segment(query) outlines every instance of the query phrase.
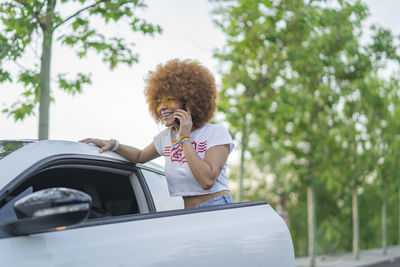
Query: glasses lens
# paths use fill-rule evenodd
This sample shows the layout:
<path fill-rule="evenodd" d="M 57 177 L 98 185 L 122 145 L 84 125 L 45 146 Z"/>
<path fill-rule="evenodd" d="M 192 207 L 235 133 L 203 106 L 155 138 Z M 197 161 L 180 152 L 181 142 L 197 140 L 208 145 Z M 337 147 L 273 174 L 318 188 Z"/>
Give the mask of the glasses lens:
<path fill-rule="evenodd" d="M 161 99 L 156 99 L 154 103 L 154 106 L 158 113 L 160 111 L 161 105 L 162 104 L 168 108 L 170 108 L 174 102 L 175 100 L 175 98 L 171 96 L 168 96 Z"/>
<path fill-rule="evenodd" d="M 175 98 L 170 96 L 167 97 L 163 99 L 163 104 L 167 106 L 168 107 L 170 107 L 173 103 L 175 100 Z"/>
<path fill-rule="evenodd" d="M 161 104 L 162 101 L 160 99 L 156 99 L 154 103 L 154 108 L 158 111 L 159 111 Z"/>

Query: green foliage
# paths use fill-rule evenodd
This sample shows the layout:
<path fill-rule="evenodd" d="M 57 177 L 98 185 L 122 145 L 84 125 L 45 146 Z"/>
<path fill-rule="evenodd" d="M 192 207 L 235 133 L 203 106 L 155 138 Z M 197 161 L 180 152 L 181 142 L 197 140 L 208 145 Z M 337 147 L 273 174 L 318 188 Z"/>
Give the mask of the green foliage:
<path fill-rule="evenodd" d="M 318 253 L 339 253 L 352 249 L 352 191 L 366 186 L 366 180 L 373 178 L 372 185 L 379 188 L 397 188 L 400 183 L 396 168 L 399 163 L 400 127 L 398 120 L 399 104 L 399 73 L 393 73 L 389 78 L 380 76 L 381 71 L 385 70 L 389 63 L 400 66 L 398 44 L 390 31 L 379 26 L 372 26 L 372 40 L 365 44 L 360 41 L 363 36 L 362 25 L 369 14 L 366 6 L 359 1 L 271 1 L 228 0 L 220 2 L 214 13 L 216 23 L 227 36 L 226 46 L 214 54 L 221 62 L 222 75 L 219 108 L 230 125 L 230 129 L 236 137 L 244 136 L 243 130 L 249 133 L 250 138 L 247 149 L 251 154 L 250 164 L 255 164 L 262 173 L 275 177 L 274 183 L 258 183 L 257 189 L 245 188 L 244 196 L 252 200 L 252 195 L 270 197 L 274 203 L 283 202 L 291 217 L 291 231 L 297 256 L 307 255 L 306 214 L 306 195 L 304 191 L 307 185 L 313 184 L 316 192 Z M 361 226 L 361 240 L 365 243 L 365 235 L 374 228 L 381 229 L 380 207 L 381 197 L 372 211 L 367 211 L 360 203 L 360 214 L 367 212 L 371 217 L 371 226 Z M 397 220 L 391 214 L 387 222 L 389 231 L 395 231 Z M 373 237 L 365 246 L 380 246 Z M 253 167 L 252 172 L 246 176 L 248 180 L 256 180 Z M 393 209 L 393 200 L 388 200 L 388 209 Z M 394 240 L 389 238 L 389 243 L 393 244 Z M 243 129 L 244 121 L 248 127 Z"/>
<path fill-rule="evenodd" d="M 362 232 L 360 232 L 361 238 L 361 248 L 364 249 L 376 248 L 381 246 L 381 202 L 381 190 L 374 184 L 368 184 L 364 186 L 364 190 L 360 197 L 360 219 Z M 387 223 L 388 227 L 388 245 L 394 245 L 399 244 L 398 236 L 398 203 L 397 194 L 391 194 L 388 199 L 388 206 L 387 213 L 389 214 Z"/>
<path fill-rule="evenodd" d="M 10 115 L 8 116 L 13 116 L 15 120 L 16 121 L 21 120 L 21 121 L 27 116 L 33 115 L 34 114 L 35 102 L 16 102 L 8 108 L 5 108 L 1 111 Z"/>
<path fill-rule="evenodd" d="M 299 188 L 298 193 L 298 197 L 296 201 L 288 201 L 285 208 L 287 210 L 290 217 L 290 226 L 289 228 L 295 250 L 295 256 L 298 257 L 304 256 L 308 254 L 307 231 L 304 230 L 307 229 L 307 213 L 305 212 L 307 209 L 307 204 L 306 199 L 305 188 Z"/>
<path fill-rule="evenodd" d="M 9 72 L 8 71 L 0 70 L 0 83 L 7 81 L 11 82 L 11 77 Z"/>
<path fill-rule="evenodd" d="M 54 33 L 58 31 L 62 32 L 56 40 L 76 51 L 76 55 L 80 58 L 86 57 L 90 51 L 95 51 L 110 68 L 114 70 L 120 63 L 129 65 L 138 62 L 138 56 L 134 51 L 134 43 L 128 43 L 122 38 L 115 36 L 107 37 L 100 33 L 104 30 L 100 28 L 93 22 L 93 18 L 101 19 L 105 24 L 124 22 L 131 26 L 132 32 L 139 32 L 143 34 L 152 36 L 162 32 L 161 27 L 148 22 L 136 15 L 136 10 L 146 8 L 144 1 L 138 0 L 56 0 L 42 1 L 38 0 L 20 1 L 5 0 L 0 3 L 0 26 L 2 30 L 0 34 L 0 82 L 17 82 L 22 84 L 26 90 L 22 93 L 22 99 L 1 110 L 13 116 L 15 120 L 22 120 L 27 116 L 34 114 L 33 110 L 39 103 L 39 92 L 50 86 L 50 58 Z M 12 62 L 19 64 L 23 59 L 28 47 L 38 40 L 42 40 L 42 47 L 41 56 L 33 67 L 27 66 L 15 78 L 5 67 L 5 63 Z M 91 83 L 90 74 L 79 73 L 74 77 L 67 79 L 65 74 L 57 74 L 59 89 L 74 94 L 82 91 L 83 85 Z M 76 9 L 72 14 L 65 14 L 63 7 L 73 2 Z M 48 98 L 52 98 L 49 91 Z"/>
<path fill-rule="evenodd" d="M 69 93 L 73 95 L 82 91 L 82 85 L 85 84 L 91 83 L 90 75 L 86 75 L 78 72 L 77 76 L 78 76 L 75 80 L 71 81 L 66 79 L 66 74 L 59 74 L 58 76 L 58 80 L 59 88 L 60 88 Z"/>

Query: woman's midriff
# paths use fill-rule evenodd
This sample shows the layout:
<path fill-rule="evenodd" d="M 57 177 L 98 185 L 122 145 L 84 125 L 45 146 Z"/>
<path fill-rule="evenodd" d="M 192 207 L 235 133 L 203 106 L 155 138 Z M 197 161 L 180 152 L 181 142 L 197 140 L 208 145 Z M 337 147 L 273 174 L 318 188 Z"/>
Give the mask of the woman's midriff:
<path fill-rule="evenodd" d="M 185 204 L 185 208 L 192 208 L 197 206 L 197 205 L 216 197 L 228 194 L 231 192 L 229 190 L 225 190 L 216 193 L 204 195 L 190 196 L 183 196 L 184 204 Z"/>

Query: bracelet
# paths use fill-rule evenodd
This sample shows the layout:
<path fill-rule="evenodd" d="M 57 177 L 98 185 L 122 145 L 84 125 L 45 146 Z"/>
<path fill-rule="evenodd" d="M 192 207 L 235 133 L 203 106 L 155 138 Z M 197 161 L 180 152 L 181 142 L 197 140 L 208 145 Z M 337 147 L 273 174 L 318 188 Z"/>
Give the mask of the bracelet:
<path fill-rule="evenodd" d="M 114 147 L 110 150 L 112 151 L 116 151 L 119 147 L 119 141 L 115 139 L 112 139 L 110 140 L 115 142 L 115 143 Z"/>
<path fill-rule="evenodd" d="M 175 146 L 180 144 L 180 141 L 178 140 L 174 140 L 176 141 L 173 141 L 172 145 Z"/>
<path fill-rule="evenodd" d="M 183 137 L 182 139 L 181 137 L 180 144 L 182 145 L 186 142 L 190 142 L 190 138 L 188 137 Z"/>

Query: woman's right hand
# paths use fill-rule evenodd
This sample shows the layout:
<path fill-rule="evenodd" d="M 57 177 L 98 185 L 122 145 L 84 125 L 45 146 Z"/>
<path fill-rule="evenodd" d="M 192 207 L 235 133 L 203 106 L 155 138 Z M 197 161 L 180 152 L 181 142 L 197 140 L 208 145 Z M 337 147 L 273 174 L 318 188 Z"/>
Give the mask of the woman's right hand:
<path fill-rule="evenodd" d="M 114 140 L 105 140 L 89 138 L 85 138 L 87 139 L 80 140 L 79 142 L 90 144 L 93 144 L 99 147 L 100 149 L 100 153 L 107 152 L 105 151 L 110 151 L 116 145 Z"/>

